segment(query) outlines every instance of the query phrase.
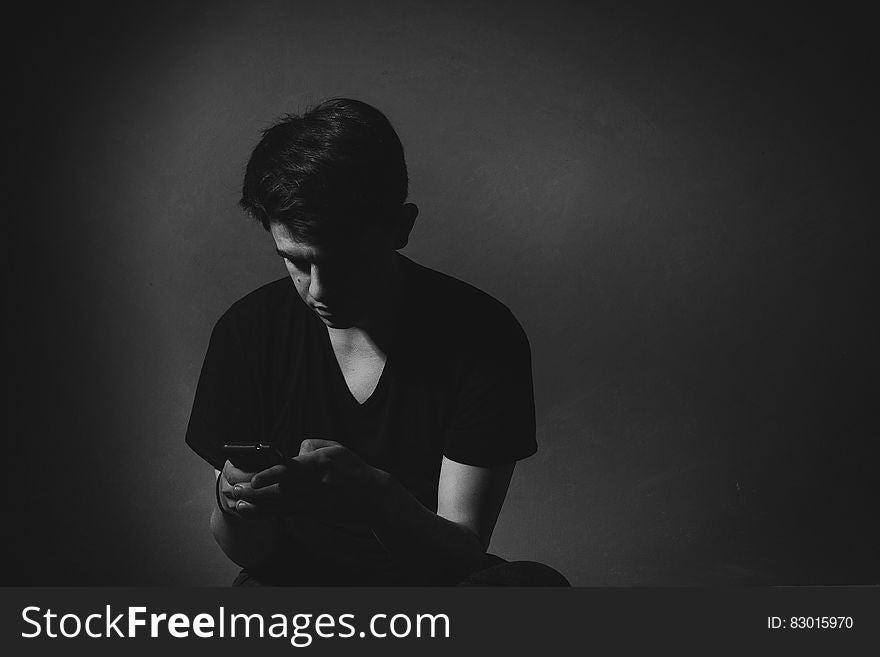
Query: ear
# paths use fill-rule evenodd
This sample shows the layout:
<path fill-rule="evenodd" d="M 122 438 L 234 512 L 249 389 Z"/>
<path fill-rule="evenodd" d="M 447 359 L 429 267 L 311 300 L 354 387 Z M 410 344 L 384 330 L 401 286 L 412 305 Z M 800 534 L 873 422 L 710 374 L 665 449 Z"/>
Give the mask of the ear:
<path fill-rule="evenodd" d="M 403 249 L 407 245 L 409 236 L 411 232 L 419 212 L 418 207 L 414 204 L 410 203 L 406 203 L 400 208 L 396 228 L 396 233 L 394 237 L 394 250 Z"/>

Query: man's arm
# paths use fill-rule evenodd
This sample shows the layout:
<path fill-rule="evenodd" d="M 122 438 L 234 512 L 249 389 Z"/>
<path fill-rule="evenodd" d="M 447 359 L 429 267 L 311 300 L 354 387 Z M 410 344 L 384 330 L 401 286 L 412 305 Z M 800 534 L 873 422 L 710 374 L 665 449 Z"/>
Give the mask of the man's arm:
<path fill-rule="evenodd" d="M 478 566 L 488 544 L 507 491 L 515 463 L 489 467 L 470 466 L 443 458 L 438 489 L 438 513 L 426 507 L 388 473 L 368 464 L 352 451 L 337 442 L 320 439 L 303 440 L 299 456 L 254 475 L 250 487 L 236 492 L 236 499 L 245 500 L 281 495 L 284 487 L 300 485 L 332 486 L 347 491 L 352 501 L 364 516 L 377 539 L 397 561 L 426 583 L 454 583 Z"/>
<path fill-rule="evenodd" d="M 396 559 L 420 575 L 439 582 L 456 582 L 477 568 L 488 546 L 514 471 L 515 463 L 489 467 L 477 467 L 456 462 L 444 457 L 442 462 L 438 492 L 438 508 L 436 514 L 424 506 L 407 490 L 387 473 L 382 473 L 378 480 L 378 493 L 374 501 L 370 520 L 375 536 Z"/>

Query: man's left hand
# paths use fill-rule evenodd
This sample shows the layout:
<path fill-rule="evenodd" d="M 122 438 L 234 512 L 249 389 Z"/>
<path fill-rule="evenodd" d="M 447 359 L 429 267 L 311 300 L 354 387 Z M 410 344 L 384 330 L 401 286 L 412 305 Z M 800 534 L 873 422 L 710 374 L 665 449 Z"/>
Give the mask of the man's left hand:
<path fill-rule="evenodd" d="M 385 473 L 362 460 L 358 455 L 340 443 L 329 440 L 312 438 L 303 441 L 298 455 L 283 464 L 274 466 L 254 475 L 251 481 L 251 486 L 255 493 L 261 489 L 278 484 L 277 489 L 282 496 L 289 492 L 298 498 L 300 493 L 314 486 L 327 486 L 351 499 L 353 504 L 369 504 L 377 490 Z"/>

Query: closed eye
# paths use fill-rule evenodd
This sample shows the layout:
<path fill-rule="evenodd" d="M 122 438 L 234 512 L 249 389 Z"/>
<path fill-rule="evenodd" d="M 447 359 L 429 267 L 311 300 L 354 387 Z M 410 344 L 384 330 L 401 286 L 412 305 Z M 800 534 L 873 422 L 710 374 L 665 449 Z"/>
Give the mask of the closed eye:
<path fill-rule="evenodd" d="M 293 259 L 286 256 L 282 256 L 284 260 L 292 265 L 297 269 L 303 271 L 307 269 L 309 265 L 305 261 L 298 259 Z"/>

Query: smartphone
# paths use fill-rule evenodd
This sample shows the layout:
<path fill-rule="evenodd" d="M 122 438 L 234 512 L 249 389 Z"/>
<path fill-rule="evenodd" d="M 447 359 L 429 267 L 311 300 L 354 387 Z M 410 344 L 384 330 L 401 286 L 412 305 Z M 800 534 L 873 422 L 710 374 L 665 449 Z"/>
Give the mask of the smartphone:
<path fill-rule="evenodd" d="M 246 444 L 224 444 L 222 450 L 227 459 L 237 468 L 249 472 L 258 472 L 281 463 L 285 460 L 284 454 L 271 444 L 261 443 L 250 443 Z"/>

